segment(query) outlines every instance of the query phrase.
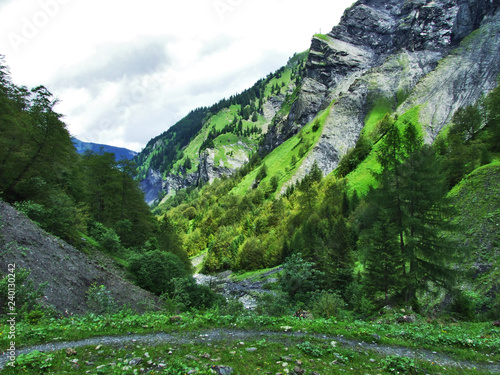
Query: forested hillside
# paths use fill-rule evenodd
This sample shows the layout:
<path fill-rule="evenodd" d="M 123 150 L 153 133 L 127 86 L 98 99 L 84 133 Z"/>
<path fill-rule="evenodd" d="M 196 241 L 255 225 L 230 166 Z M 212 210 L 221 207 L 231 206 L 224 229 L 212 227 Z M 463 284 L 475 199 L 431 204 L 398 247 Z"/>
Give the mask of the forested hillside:
<path fill-rule="evenodd" d="M 24 346 L 52 342 L 51 346 L 29 348 L 7 365 L 6 373 L 104 373 L 229 374 L 290 373 L 294 374 L 439 373 L 500 373 L 500 292 L 500 15 L 498 1 L 474 0 L 359 0 L 346 10 L 340 24 L 326 34 L 314 34 L 309 51 L 294 55 L 287 64 L 246 90 L 208 107 L 198 108 L 153 140 L 132 160 L 116 159 L 114 153 L 77 152 L 60 114 L 53 111 L 57 101 L 44 86 L 31 88 L 15 85 L 0 55 L 0 271 L 0 312 L 7 313 L 12 305 L 12 281 L 15 277 L 16 340 Z M 0 347 L 9 349 L 13 324 L 0 325 Z M 113 335 L 94 342 L 91 336 Z M 56 346 L 61 340 L 82 340 Z M 132 333 L 161 333 L 147 337 Z"/>
<path fill-rule="evenodd" d="M 148 203 L 160 202 L 166 195 L 171 195 L 184 188 L 197 186 L 212 181 L 216 178 L 229 175 L 248 162 L 259 149 L 263 136 L 273 124 L 273 119 L 278 112 L 285 113 L 292 102 L 304 68 L 306 53 L 301 53 L 291 58 L 286 66 L 260 80 L 252 87 L 227 99 L 223 99 L 209 108 L 201 108 L 194 110 L 164 133 L 152 139 L 136 159 L 139 171 L 139 176 Z"/>
<path fill-rule="evenodd" d="M 169 216 L 182 234 L 187 252 L 192 256 L 207 251 L 203 271 L 211 273 L 227 270 L 254 270 L 276 266 L 291 258 L 311 265 L 318 273 L 302 293 L 303 303 L 318 289 L 336 294 L 354 310 L 365 311 L 388 304 L 403 304 L 434 309 L 446 294 L 447 308 L 464 309 L 457 306 L 473 294 L 473 309 L 487 311 L 498 302 L 496 281 L 479 284 L 478 280 L 496 279 L 498 248 L 490 242 L 486 263 L 470 248 L 472 241 L 461 238 L 466 219 L 471 213 L 459 208 L 468 205 L 451 189 L 479 167 L 498 163 L 498 89 L 494 89 L 500 69 L 497 58 L 499 24 L 495 4 L 471 11 L 471 4 L 454 2 L 448 17 L 442 11 L 445 3 L 409 4 L 395 1 L 388 4 L 360 1 L 347 10 L 341 24 L 325 35 L 315 35 L 294 89 L 284 102 L 260 137 L 258 152 L 235 172 L 230 168 L 208 176 L 202 172 L 207 159 L 202 155 L 220 155 L 221 165 L 225 154 L 223 133 L 200 132 L 184 151 L 199 151 L 189 158 L 190 170 L 179 169 L 179 174 L 194 173 L 197 179 L 177 184 L 176 194 L 163 200 L 153 212 Z M 203 126 L 217 120 L 221 129 L 229 129 L 239 120 L 232 117 L 232 103 L 223 103 L 225 116 L 209 113 Z M 474 269 L 467 276 L 456 268 L 464 262 Z M 473 234 L 485 227 L 480 220 L 467 230 Z M 167 177 L 159 194 L 172 193 Z M 262 102 L 269 103 L 274 98 L 263 95 Z M 201 186 L 215 176 L 220 177 L 207 186 Z M 431 291 L 440 294 L 441 298 L 429 298 Z M 406 26 L 410 19 L 416 24 L 411 30 Z M 438 32 L 430 26 L 434 22 L 442 29 Z M 366 39 L 355 30 L 368 32 Z M 441 40 L 438 34 L 450 36 Z"/>
<path fill-rule="evenodd" d="M 129 269 L 130 278 L 151 291 L 156 291 L 153 285 L 159 281 L 150 279 L 151 274 L 143 275 L 144 268 L 161 279 L 161 272 L 176 269 L 176 277 L 190 278 L 191 264 L 172 224 L 168 218 L 155 218 L 145 201 L 136 178 L 136 166 L 129 160 L 124 159 L 116 161 L 115 154 L 86 152 L 82 155 L 78 154 L 60 115 L 52 110 L 56 102 L 51 93 L 42 86 L 31 89 L 15 85 L 11 80 L 9 72 L 2 59 L 0 73 L 0 192 L 2 200 L 11 204 L 45 230 L 79 249 L 84 253 L 102 252 L 105 257 L 113 259 L 120 267 Z M 25 301 L 25 306 L 18 306 L 26 312 L 40 308 L 38 298 L 44 293 L 41 288 Z M 2 236 L 0 242 L 5 253 L 20 250 Z M 91 285 L 85 285 L 90 276 L 80 280 L 75 272 L 72 282 L 80 288 L 88 289 Z M 43 262 L 36 264 L 38 257 L 34 256 L 26 263 L 34 267 L 43 267 Z M 42 285 L 46 280 L 42 277 L 35 277 L 36 285 Z M 6 301 L 3 294 L 0 308 L 5 311 Z M 53 307 L 64 312 L 64 302 Z M 163 271 L 154 268 L 149 262 L 159 264 Z M 8 264 L 4 262 L 0 267 L 5 274 Z M 0 287 L 7 286 L 5 277 Z M 171 285 L 171 279 L 163 282 Z M 30 284 L 26 284 L 26 294 Z M 19 272 L 30 272 L 26 269 Z"/>

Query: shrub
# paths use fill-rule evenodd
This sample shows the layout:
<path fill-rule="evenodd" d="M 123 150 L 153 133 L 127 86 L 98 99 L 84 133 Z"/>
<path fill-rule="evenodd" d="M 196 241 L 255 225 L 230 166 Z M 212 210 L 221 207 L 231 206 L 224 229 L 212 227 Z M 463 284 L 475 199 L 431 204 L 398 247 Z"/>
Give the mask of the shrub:
<path fill-rule="evenodd" d="M 174 279 L 187 277 L 189 274 L 181 260 L 176 255 L 158 250 L 153 250 L 135 257 L 130 260 L 129 270 L 135 277 L 137 285 L 155 294 L 160 295 L 164 293 L 173 294 L 175 289 Z"/>
<path fill-rule="evenodd" d="M 97 222 L 93 222 L 89 229 L 90 234 L 94 239 L 98 241 L 100 246 L 102 250 L 111 253 L 115 253 L 119 252 L 122 248 L 120 238 L 114 229 L 108 228 L 101 223 Z"/>
<path fill-rule="evenodd" d="M 116 304 L 114 299 L 111 295 L 111 292 L 103 285 L 99 286 L 94 282 L 86 293 L 87 305 L 91 311 L 97 314 L 102 314 L 111 313 L 116 311 Z"/>
<path fill-rule="evenodd" d="M 339 311 L 346 306 L 344 300 L 340 296 L 338 292 L 322 291 L 318 296 L 314 304 L 313 311 L 314 315 L 317 315 L 326 318 L 330 318 L 338 315 Z"/>
<path fill-rule="evenodd" d="M 43 295 L 43 290 L 47 284 L 47 283 L 40 284 L 39 286 L 35 286 L 32 280 L 29 279 L 30 271 L 26 269 L 18 268 L 15 272 L 15 286 L 16 288 L 15 293 L 16 313 L 19 315 L 27 314 L 30 312 L 39 308 L 38 301 Z M 8 275 L 0 279 L 0 312 L 5 313 L 9 312 L 8 309 L 8 295 L 10 281 Z"/>
<path fill-rule="evenodd" d="M 477 302 L 478 299 L 476 294 L 470 291 L 459 290 L 454 292 L 453 300 L 451 304 L 450 309 L 453 315 L 460 319 L 465 320 L 471 321 L 475 319 L 476 314 Z"/>
<path fill-rule="evenodd" d="M 45 313 L 39 310 L 33 310 L 27 314 L 26 319 L 30 325 L 37 325 L 40 321 L 45 315 Z"/>
<path fill-rule="evenodd" d="M 318 289 L 323 273 L 315 269 L 314 268 L 314 263 L 308 262 L 301 258 L 301 254 L 295 254 L 287 259 L 283 267 L 283 272 L 280 278 L 279 283 L 280 288 L 286 293 L 292 301 L 301 302 L 305 302 L 309 300 L 310 295 Z"/>
<path fill-rule="evenodd" d="M 193 277 L 186 277 L 174 280 L 175 288 L 175 294 L 179 296 L 180 302 L 188 309 L 194 308 L 199 309 L 206 309 L 211 307 L 219 300 L 219 296 L 206 285 L 197 285 Z"/>
<path fill-rule="evenodd" d="M 316 119 L 313 125 L 312 130 L 313 132 L 317 132 L 319 130 L 320 126 L 321 126 L 320 121 L 319 119 Z"/>
<path fill-rule="evenodd" d="M 418 374 L 418 369 L 416 365 L 414 360 L 410 358 L 391 355 L 382 360 L 382 366 L 383 370 L 390 373 L 405 374 Z"/>
<path fill-rule="evenodd" d="M 108 229 L 101 238 L 100 243 L 102 249 L 110 253 L 116 253 L 120 251 L 122 249 L 119 236 L 117 234 L 113 229 Z"/>
<path fill-rule="evenodd" d="M 305 341 L 305 342 L 298 344 L 297 347 L 306 354 L 315 357 L 321 357 L 325 354 L 325 350 L 318 346 L 308 341 Z"/>
<path fill-rule="evenodd" d="M 267 293 L 261 294 L 258 298 L 258 304 L 256 310 L 257 313 L 261 315 L 266 315 L 278 317 L 287 315 L 291 315 L 292 309 L 288 301 L 286 293 L 281 292 L 276 292 L 272 293 Z"/>
<path fill-rule="evenodd" d="M 30 372 L 35 371 L 43 372 L 52 366 L 53 355 L 45 354 L 39 351 L 35 350 L 27 354 L 23 354 L 18 356 L 16 360 L 16 364 L 22 369 L 26 372 Z"/>

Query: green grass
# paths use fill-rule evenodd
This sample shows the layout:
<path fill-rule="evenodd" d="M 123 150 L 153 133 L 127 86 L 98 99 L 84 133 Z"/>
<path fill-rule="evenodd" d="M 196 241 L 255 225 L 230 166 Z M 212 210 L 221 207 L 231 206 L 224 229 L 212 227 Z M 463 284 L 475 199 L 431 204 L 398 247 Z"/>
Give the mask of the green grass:
<path fill-rule="evenodd" d="M 494 303 L 488 300 L 491 291 L 499 288 L 500 271 L 500 161 L 496 160 L 492 163 L 478 168 L 466 177 L 457 185 L 453 188 L 449 195 L 455 202 L 455 207 L 460 214 L 456 219 L 456 223 L 461 229 L 456 237 L 463 248 L 468 251 L 464 261 L 470 269 L 478 262 L 491 268 L 479 274 L 472 285 L 472 289 L 480 295 L 485 296 L 480 303 Z"/>
<path fill-rule="evenodd" d="M 365 196 L 371 187 L 377 187 L 377 181 L 372 174 L 381 172 L 381 167 L 377 160 L 376 155 L 381 146 L 380 141 L 374 145 L 372 150 L 366 159 L 353 171 L 347 177 L 349 193 L 357 192 L 360 197 Z M 387 103 L 378 105 L 369 113 L 365 120 L 365 126 L 363 132 L 373 139 L 373 135 L 380 120 L 388 113 Z M 399 117 L 396 124 L 402 132 L 407 121 L 417 125 L 417 128 L 422 136 L 425 134 L 419 121 L 420 106 L 417 106 L 409 110 Z"/>
<path fill-rule="evenodd" d="M 321 40 L 327 42 L 328 42 L 332 39 L 327 35 L 325 34 L 321 34 L 317 33 L 319 34 L 314 34 L 314 36 L 313 37 Z"/>
<path fill-rule="evenodd" d="M 375 187 L 377 186 L 377 182 L 373 175 L 373 172 L 378 173 L 381 171 L 381 167 L 377 160 L 376 155 L 377 149 L 380 148 L 376 145 L 366 159 L 352 172 L 347 176 L 348 188 L 349 194 L 352 195 L 355 190 L 360 197 L 366 196 L 371 186 Z"/>
<path fill-rule="evenodd" d="M 255 271 L 251 271 L 242 273 L 234 274 L 231 275 L 231 279 L 234 281 L 241 281 L 249 279 L 251 279 L 255 281 L 261 280 L 265 278 L 263 275 L 280 267 L 278 265 L 278 267 L 263 269 Z M 272 275 L 272 277 L 276 277 L 277 273 L 276 273 Z"/>
<path fill-rule="evenodd" d="M 151 374 L 186 374 L 194 369 L 198 375 L 211 374 L 211 367 L 219 365 L 232 367 L 235 375 L 288 373 L 296 369 L 302 369 L 307 375 L 314 372 L 322 374 L 343 374 L 390 373 L 391 366 L 399 365 L 400 369 L 409 373 L 416 370 L 436 374 L 436 371 L 443 371 L 447 374 L 466 374 L 471 372 L 453 368 L 446 368 L 412 359 L 403 361 L 393 357 L 378 354 L 359 348 L 346 347 L 338 343 L 314 338 L 307 339 L 295 338 L 280 341 L 252 338 L 239 341 L 228 338 L 208 345 L 204 343 L 185 344 L 179 343 L 167 345 L 149 346 L 141 344 L 134 344 L 124 348 L 116 348 L 102 345 L 97 351 L 95 346 L 79 348 L 75 350 L 76 354 L 68 355 L 64 350 L 51 354 L 42 354 L 41 358 L 50 360 L 43 365 L 49 367 L 44 370 L 54 374 L 85 374 L 90 372 L 96 374 L 131 374 L 138 373 L 142 367 Z M 25 368 L 30 371 L 39 369 L 42 362 L 24 364 Z M 13 370 L 6 370 L 5 374 L 22 374 L 26 371 L 21 366 Z M 140 364 L 135 364 L 140 357 Z M 482 374 L 479 370 L 474 374 Z"/>
<path fill-rule="evenodd" d="M 178 362 L 192 368 L 204 369 L 209 364 L 221 364 L 233 367 L 236 374 L 256 373 L 277 372 L 286 368 L 291 369 L 301 361 L 303 369 L 325 373 L 339 373 L 345 370 L 355 374 L 373 371 L 379 372 L 387 367 L 383 364 L 394 358 L 378 355 L 356 343 L 377 341 L 381 345 L 397 345 L 418 349 L 422 348 L 443 353 L 458 360 L 469 360 L 482 363 L 500 360 L 500 330 L 487 323 L 453 323 L 436 321 L 429 323 L 417 316 L 416 323 L 396 324 L 395 319 L 405 313 L 393 311 L 379 316 L 373 320 L 333 319 L 318 319 L 309 320 L 286 316 L 280 317 L 259 316 L 249 311 L 234 315 L 229 314 L 223 309 L 215 308 L 201 313 L 183 313 L 178 320 L 170 320 L 170 314 L 160 313 L 147 313 L 139 316 L 124 312 L 107 316 L 88 315 L 53 319 L 44 318 L 37 326 L 22 322 L 18 323 L 17 349 L 35 344 L 76 340 L 107 335 L 122 335 L 161 332 L 174 334 L 178 340 L 167 344 L 149 345 L 129 342 L 117 347 L 102 346 L 98 349 L 91 347 L 76 348 L 76 355 L 69 355 L 64 351 L 44 355 L 45 360 L 50 355 L 50 372 L 82 374 L 90 370 L 94 373 L 112 373 L 114 368 L 125 373 L 132 373 L 136 368 L 152 366 L 161 363 L 171 365 Z M 219 335 L 220 340 L 203 341 L 200 335 L 212 329 L 227 329 L 239 331 L 244 337 L 231 339 L 231 335 Z M 428 373 L 444 370 L 443 366 L 415 361 L 415 365 Z M 0 333 L 0 345 L 2 349 L 8 348 L 8 326 L 2 326 Z M 124 369 L 128 364 L 126 360 L 137 357 L 144 358 L 141 366 Z M 446 366 L 448 374 L 465 374 L 469 372 Z M 25 373 L 21 366 L 15 369 L 5 370 L 7 374 Z M 353 340 L 350 344 L 342 344 L 336 337 Z M 262 336 L 258 332 L 271 332 L 282 333 Z M 302 336 L 283 335 L 285 330 Z M 106 372 L 97 372 L 97 366 L 102 366 Z M 27 368 L 36 374 L 37 368 Z M 335 347 L 330 343 L 336 339 Z M 284 366 L 284 362 L 292 367 Z"/>
<path fill-rule="evenodd" d="M 313 120 L 302 128 L 299 133 L 282 144 L 265 157 L 262 163 L 265 163 L 268 169 L 267 176 L 262 182 L 268 182 L 275 175 L 279 177 L 279 182 L 277 194 L 279 194 L 283 185 L 291 179 L 301 165 L 304 159 L 320 138 L 322 132 L 322 128 L 327 117 L 334 102 L 333 101 L 329 108 L 323 111 Z M 244 195 L 251 187 L 258 173 L 258 169 L 255 169 L 244 178 L 232 191 L 235 195 Z M 320 126 L 317 131 L 313 131 L 313 127 L 317 120 Z M 296 159 L 296 164 L 291 163 L 294 156 Z M 304 156 L 300 154 L 305 151 Z"/>
<path fill-rule="evenodd" d="M 370 140 L 375 141 L 377 127 L 379 123 L 384 117 L 387 114 L 393 114 L 393 104 L 391 100 L 387 99 L 379 99 L 373 107 L 369 112 L 365 119 L 365 124 L 361 133 L 369 138 Z"/>

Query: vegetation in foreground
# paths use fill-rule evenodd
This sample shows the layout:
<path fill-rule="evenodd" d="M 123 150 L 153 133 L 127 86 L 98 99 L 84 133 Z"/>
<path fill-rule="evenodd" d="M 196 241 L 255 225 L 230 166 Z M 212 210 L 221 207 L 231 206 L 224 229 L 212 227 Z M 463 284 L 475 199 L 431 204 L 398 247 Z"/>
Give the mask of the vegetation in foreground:
<path fill-rule="evenodd" d="M 382 314 L 366 320 L 355 319 L 344 311 L 338 311 L 338 317 L 307 319 L 290 316 L 273 317 L 262 313 L 239 310 L 232 304 L 225 304 L 202 312 L 192 311 L 176 315 L 166 312 L 152 312 L 140 316 L 126 311 L 111 314 L 63 317 L 43 317 L 38 320 L 19 324 L 17 342 L 27 346 L 44 343 L 80 340 L 101 335 L 124 335 L 124 342 L 116 346 L 89 343 L 53 352 L 40 353 L 36 351 L 18 356 L 15 368 L 4 368 L 4 373 L 19 374 L 29 372 L 62 374 L 67 373 L 137 373 L 142 368 L 158 374 L 183 374 L 193 370 L 200 374 L 210 373 L 209 368 L 214 365 L 230 366 L 239 374 L 277 373 L 298 368 L 311 373 L 327 374 L 344 372 L 364 374 L 371 371 L 378 373 L 449 373 L 453 374 L 488 373 L 487 366 L 500 361 L 500 331 L 489 323 L 458 323 L 442 320 L 429 321 L 425 318 L 413 315 L 415 321 L 405 323 L 405 312 L 386 309 Z M 173 340 L 164 343 L 145 344 L 135 335 L 131 341 L 130 332 L 143 334 L 161 332 L 173 334 Z M 411 357 L 402 356 L 387 349 L 402 346 L 418 351 L 422 348 L 427 349 L 429 354 L 418 353 Z M 471 361 L 471 368 L 461 369 L 452 365 L 450 361 Z M 0 336 L 2 348 L 6 348 L 8 328 L 4 326 Z M 223 334 L 216 337 L 210 335 L 213 328 L 224 329 Z M 384 355 L 369 348 L 374 344 L 385 348 Z M 232 338 L 231 332 L 244 334 Z M 437 352 L 437 356 L 430 357 L 432 352 Z"/>

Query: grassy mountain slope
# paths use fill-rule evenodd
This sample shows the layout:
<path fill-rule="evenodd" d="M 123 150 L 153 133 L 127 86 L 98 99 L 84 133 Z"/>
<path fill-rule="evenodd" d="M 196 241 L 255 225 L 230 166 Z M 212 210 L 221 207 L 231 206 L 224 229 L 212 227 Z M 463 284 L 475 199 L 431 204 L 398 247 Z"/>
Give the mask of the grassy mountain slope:
<path fill-rule="evenodd" d="M 478 168 L 465 178 L 449 193 L 455 200 L 457 209 L 460 215 L 457 219 L 457 223 L 463 229 L 458 235 L 460 245 L 467 254 L 464 268 L 470 271 L 473 282 L 470 287 L 474 294 L 472 298 L 482 307 L 487 308 L 493 304 L 495 298 L 498 306 L 500 282 L 500 161 Z"/>
<path fill-rule="evenodd" d="M 284 103 L 288 103 L 300 79 L 303 66 L 307 53 L 301 53 L 291 58 L 286 66 L 260 80 L 251 88 L 221 101 L 209 108 L 203 108 L 195 110 L 163 134 L 150 141 L 146 147 L 137 157 L 139 168 L 139 179 L 144 180 L 150 171 L 158 171 L 169 188 L 164 189 L 166 194 L 172 193 L 180 188 L 184 188 L 200 182 L 211 181 L 216 177 L 230 174 L 247 162 L 258 150 L 262 135 L 266 133 L 271 125 L 274 117 Z M 170 176 L 177 180 L 175 187 L 168 181 Z"/>

